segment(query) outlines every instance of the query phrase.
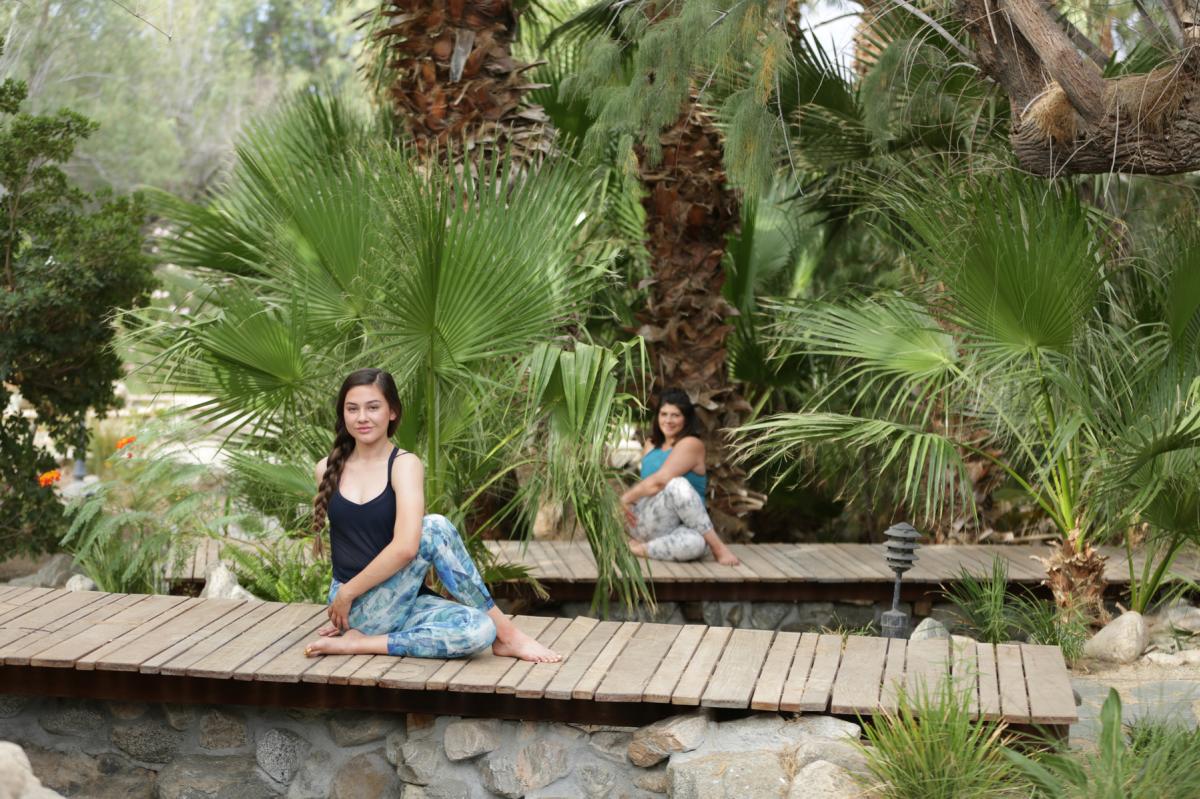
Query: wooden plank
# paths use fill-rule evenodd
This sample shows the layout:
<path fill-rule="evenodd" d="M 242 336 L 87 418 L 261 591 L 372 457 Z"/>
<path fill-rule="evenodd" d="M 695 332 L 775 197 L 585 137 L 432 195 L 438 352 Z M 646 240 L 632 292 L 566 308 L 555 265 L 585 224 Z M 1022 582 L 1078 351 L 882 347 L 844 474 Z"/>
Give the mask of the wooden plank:
<path fill-rule="evenodd" d="M 889 640 L 887 655 L 881 685 L 880 695 L 878 706 L 879 711 L 885 713 L 897 713 L 899 696 L 904 684 L 906 665 L 908 640 L 896 638 Z"/>
<path fill-rule="evenodd" d="M 372 686 L 378 685 L 380 678 L 396 664 L 396 657 L 388 655 L 372 655 L 370 656 L 355 656 L 347 665 L 353 665 L 357 661 L 362 664 L 356 666 L 353 671 L 347 674 L 340 670 L 335 672 L 331 677 L 330 681 L 336 684 L 363 685 Z"/>
<path fill-rule="evenodd" d="M 860 582 L 874 582 L 889 581 L 894 579 L 894 574 L 889 571 L 885 571 L 885 560 L 882 552 L 866 553 L 857 547 L 857 551 L 846 548 L 846 545 L 828 544 L 822 546 L 822 552 L 843 569 L 845 574 Z"/>
<path fill-rule="evenodd" d="M 777 711 L 785 684 L 801 637 L 798 632 L 778 632 L 768 653 L 752 697 L 750 707 L 756 710 Z"/>
<path fill-rule="evenodd" d="M 206 628 L 208 634 L 202 637 L 185 639 L 192 644 L 186 649 L 178 652 L 175 647 L 166 652 L 175 652 L 169 660 L 162 661 L 164 653 L 151 659 L 138 670 L 145 672 L 153 668 L 158 673 L 173 676 L 184 676 L 190 667 L 198 663 L 227 643 L 259 625 L 269 627 L 273 626 L 272 616 L 285 608 L 286 604 L 274 602 L 257 603 L 247 612 L 227 622 L 223 619 Z"/>
<path fill-rule="evenodd" d="M 833 685 L 841 659 L 843 640 L 840 635 L 820 634 L 817 641 L 812 664 L 799 705 L 799 710 L 824 712 L 830 701 Z"/>
<path fill-rule="evenodd" d="M 1021 644 L 1021 649 L 1030 709 L 1030 721 L 1034 724 L 1069 724 L 1079 721 L 1069 674 L 1060 649 L 1056 646 Z"/>
<path fill-rule="evenodd" d="M 735 552 L 745 565 L 753 570 L 759 580 L 767 582 L 785 582 L 787 578 L 783 571 L 767 560 L 765 556 L 760 553 L 754 545 L 742 545 Z"/>
<path fill-rule="evenodd" d="M 446 687 L 452 691 L 475 693 L 494 693 L 498 682 L 515 666 L 523 662 L 513 657 L 500 657 L 493 654 L 490 649 L 466 659 L 466 665 L 451 678 Z M 539 639 L 552 621 L 550 617 L 518 615 L 512 619 L 518 629 L 535 639 Z"/>
<path fill-rule="evenodd" d="M 642 701 L 660 703 L 669 703 L 673 692 L 691 658 L 701 641 L 706 629 L 703 625 L 686 625 L 682 629 L 643 691 Z"/>
<path fill-rule="evenodd" d="M 641 625 L 596 689 L 594 700 L 605 702 L 640 702 L 645 688 L 684 627 L 680 625 L 647 623 Z"/>
<path fill-rule="evenodd" d="M 638 622 L 623 622 L 620 627 L 597 656 L 572 690 L 571 696 L 575 699 L 592 699 L 596 690 L 613 663 L 642 624 Z"/>
<path fill-rule="evenodd" d="M 579 617 L 571 620 L 567 627 L 554 643 L 554 648 L 564 659 L 556 663 L 544 663 L 534 664 L 511 692 L 520 698 L 537 698 L 541 697 L 558 673 L 569 663 L 587 660 L 586 654 L 582 651 L 581 646 L 600 622 L 589 617 Z M 562 688 L 562 692 L 569 698 L 573 683 Z M 496 689 L 501 693 L 510 693 L 508 686 L 502 685 Z M 616 622 L 607 622 L 613 625 L 615 629 Z"/>
<path fill-rule="evenodd" d="M 329 621 L 326 610 L 322 607 L 250 660 L 257 662 L 259 658 L 270 658 L 263 666 L 253 665 L 248 661 L 233 670 L 232 675 L 236 680 L 239 674 L 264 682 L 299 682 L 309 669 L 330 657 L 343 658 L 347 656 L 326 656 L 314 658 L 306 657 L 304 653 L 304 641 L 315 638 L 319 629 Z M 310 609 L 318 606 L 306 605 Z"/>
<path fill-rule="evenodd" d="M 816 581 L 827 583 L 837 583 L 850 581 L 850 577 L 845 572 L 841 564 L 827 555 L 821 545 L 805 544 L 802 551 L 804 560 Z"/>
<path fill-rule="evenodd" d="M 732 567 L 723 567 L 733 571 L 738 579 L 755 581 L 759 579 L 757 572 L 745 563 L 744 553 L 745 547 L 753 545 L 731 544 L 726 544 L 730 549 L 739 559 L 739 565 Z"/>
<path fill-rule="evenodd" d="M 927 697 L 932 701 L 936 701 L 950 668 L 949 661 L 949 641 L 945 639 L 928 639 L 919 641 L 909 641 L 906 656 L 905 690 L 909 698 L 915 700 L 921 697 Z"/>
<path fill-rule="evenodd" d="M 311 627 L 314 635 L 316 628 L 309 622 L 314 616 L 325 611 L 319 605 L 306 604 L 288 604 L 270 615 L 268 622 L 249 625 L 236 636 L 220 644 L 202 657 L 191 662 L 186 669 L 187 676 L 220 679 L 229 679 L 238 667 L 289 634 L 294 633 L 298 627 Z M 289 674 L 284 681 L 299 682 L 300 672 L 296 672 L 293 680 Z M 313 665 L 310 658 L 303 666 L 307 668 Z M 260 674 L 258 679 L 267 679 Z"/>
<path fill-rule="evenodd" d="M 804 581 L 809 575 L 808 570 L 788 556 L 792 547 L 788 545 L 767 543 L 754 545 L 757 552 L 763 555 L 777 568 L 782 572 L 789 581 Z"/>
<path fill-rule="evenodd" d="M 1022 658 L 1019 645 L 1011 644 L 997 644 L 995 650 L 1001 709 L 1004 719 L 1012 723 L 1028 723 L 1030 719 L 1030 712 Z"/>
<path fill-rule="evenodd" d="M 145 596 L 122 594 L 101 594 L 95 601 L 37 630 L 27 630 L 25 636 L 14 640 L 0 646 L 0 663 L 18 666 L 28 665 L 33 655 L 49 649 L 91 628 L 94 624 L 107 619 L 134 603 L 142 600 Z"/>
<path fill-rule="evenodd" d="M 1002 716 L 995 651 L 993 645 L 989 643 L 977 643 L 976 650 L 976 661 L 978 670 L 979 718 L 983 720 L 1000 720 Z"/>
<path fill-rule="evenodd" d="M 595 625 L 569 658 L 557 670 L 546 687 L 544 694 L 546 698 L 557 699 L 570 699 L 575 686 L 582 678 L 594 660 L 604 649 L 614 634 L 623 626 L 621 622 L 611 621 L 602 621 Z M 539 664 L 531 673 L 529 680 L 535 676 L 544 664 Z M 525 684 L 518 688 L 517 696 L 524 696 Z"/>
<path fill-rule="evenodd" d="M 596 581 L 598 577 L 598 571 L 593 554 L 588 543 L 584 541 L 572 541 L 571 550 L 572 569 L 586 581 Z"/>
<path fill-rule="evenodd" d="M 378 684 L 382 687 L 409 690 L 425 690 L 426 681 L 439 669 L 448 662 L 442 659 L 406 657 L 399 658 L 393 666 L 379 678 Z"/>
<path fill-rule="evenodd" d="M 194 633 L 209 623 L 224 616 L 233 609 L 250 603 L 227 599 L 187 599 L 159 616 L 146 622 L 110 643 L 79 659 L 76 663 L 76 669 L 87 670 L 95 668 L 120 671 L 138 671 L 143 663 Z"/>
<path fill-rule="evenodd" d="M 780 696 L 779 709 L 786 711 L 795 712 L 799 711 L 806 682 L 814 659 L 816 647 L 819 637 L 817 633 L 802 633 L 800 638 Z"/>
<path fill-rule="evenodd" d="M 151 619 L 157 618 L 174 606 L 184 601 L 184 597 L 157 595 L 149 595 L 123 609 L 103 622 L 95 623 L 87 630 L 47 650 L 37 653 L 30 661 L 30 665 L 61 668 L 73 668 L 80 658 L 108 644 L 122 635 Z"/>
<path fill-rule="evenodd" d="M 845 641 L 841 665 L 836 676 L 832 690 L 830 712 L 836 714 L 871 714 L 878 705 L 888 647 L 888 639 L 876 637 L 850 636 Z"/>
<path fill-rule="evenodd" d="M 718 663 L 701 699 L 701 706 L 721 708 L 748 708 L 762 668 L 774 637 L 774 632 L 769 630 L 737 629 L 732 634 L 724 655 Z"/>
<path fill-rule="evenodd" d="M 714 582 L 742 582 L 743 578 L 737 574 L 733 568 L 720 564 L 708 552 L 703 559 L 693 562 L 694 566 L 702 571 L 704 580 Z"/>
<path fill-rule="evenodd" d="M 979 710 L 979 671 L 977 661 L 977 642 L 972 639 L 957 636 L 951 639 L 951 675 L 956 693 L 961 695 L 964 691 L 967 695 L 968 708 L 972 718 L 977 718 Z"/>
<path fill-rule="evenodd" d="M 495 693 L 513 694 L 518 686 L 525 678 L 536 664 L 530 661 L 517 661 L 503 676 L 495 685 Z M 566 657 L 557 647 L 557 642 L 572 622 L 571 618 L 560 617 L 553 619 L 538 637 L 539 642 L 543 643 L 561 656 Z"/>
<path fill-rule="evenodd" d="M 705 632 L 701 641 L 679 679 L 671 696 L 671 704 L 696 706 L 700 704 L 701 699 L 708 684 L 711 673 L 724 652 L 733 630 L 729 627 L 710 627 Z"/>
<path fill-rule="evenodd" d="M 10 612 L 0 624 L 6 627 L 18 626 L 27 629 L 39 629 L 95 601 L 103 593 L 90 591 L 70 592 L 63 590 L 52 590 L 47 593 L 30 598 L 29 604 L 20 609 Z"/>
<path fill-rule="evenodd" d="M 310 605 L 314 609 L 313 614 L 277 641 L 234 669 L 230 677 L 236 680 L 249 680 L 258 679 L 258 674 L 261 669 L 289 649 L 297 649 L 304 655 L 304 646 L 308 639 L 317 637 L 317 632 L 329 619 L 324 606 Z M 390 657 L 390 661 L 395 661 L 395 657 Z"/>
<path fill-rule="evenodd" d="M 253 602 L 240 602 L 195 631 L 187 634 L 161 651 L 143 661 L 138 668 L 139 673 L 155 674 L 159 673 L 163 665 L 191 649 L 210 636 L 225 628 L 241 617 L 261 608 L 261 603 Z"/>

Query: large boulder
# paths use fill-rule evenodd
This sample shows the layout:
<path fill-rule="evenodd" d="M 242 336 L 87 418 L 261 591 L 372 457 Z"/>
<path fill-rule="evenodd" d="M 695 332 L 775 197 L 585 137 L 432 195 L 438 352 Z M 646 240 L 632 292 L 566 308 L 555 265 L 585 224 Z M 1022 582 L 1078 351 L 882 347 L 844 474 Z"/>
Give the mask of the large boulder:
<path fill-rule="evenodd" d="M 862 784 L 849 770 L 829 761 L 817 760 L 800 769 L 793 780 L 786 799 L 868 799 L 876 794 L 867 792 Z"/>
<path fill-rule="evenodd" d="M 1128 611 L 1119 616 L 1108 624 L 1084 645 L 1084 655 L 1092 659 L 1120 663 L 1132 663 L 1142 654 L 1149 642 L 1149 631 L 1145 620 L 1141 614 L 1134 611 Z"/>
<path fill-rule="evenodd" d="M 560 741 L 553 739 L 539 739 L 514 751 L 499 751 L 493 752 L 478 762 L 478 768 L 484 786 L 493 793 L 511 799 L 518 799 L 536 790 L 547 786 L 570 773 L 572 769 L 566 748 Z"/>
<path fill-rule="evenodd" d="M 34 573 L 23 577 L 14 578 L 8 582 L 12 586 L 30 587 L 63 588 L 71 575 L 80 571 L 74 562 L 71 555 L 64 553 L 59 553 L 52 556 Z"/>
<path fill-rule="evenodd" d="M 246 601 L 258 601 L 260 600 L 240 585 L 237 576 L 224 563 L 218 562 L 209 568 L 206 574 L 206 581 L 204 589 L 200 593 L 200 598 L 219 598 Z"/>
<path fill-rule="evenodd" d="M 61 795 L 43 786 L 38 778 L 34 775 L 28 758 L 22 748 L 14 743 L 0 740 L 0 799 L 62 799 Z"/>
<path fill-rule="evenodd" d="M 921 621 L 913 631 L 910 636 L 910 641 L 917 641 L 933 639 L 950 639 L 951 635 L 947 627 L 940 621 L 932 617 L 928 617 Z"/>
<path fill-rule="evenodd" d="M 663 760 L 673 753 L 692 751 L 703 743 L 710 723 L 707 713 L 700 712 L 691 714 L 670 717 L 641 728 L 636 731 L 628 745 L 628 757 L 634 764 L 643 767 L 650 767 Z"/>
<path fill-rule="evenodd" d="M 96 799 L 156 799 L 156 771 L 133 765 L 119 753 L 107 752 L 94 755 L 85 754 L 77 749 L 61 751 L 26 745 L 25 750 L 35 773 L 46 787 L 68 796 Z"/>
<path fill-rule="evenodd" d="M 746 799 L 750 797 L 781 797 L 792 782 L 779 752 L 771 750 L 735 752 L 718 752 L 696 757 L 672 759 L 667 770 L 669 785 L 668 795 L 676 799 Z"/>

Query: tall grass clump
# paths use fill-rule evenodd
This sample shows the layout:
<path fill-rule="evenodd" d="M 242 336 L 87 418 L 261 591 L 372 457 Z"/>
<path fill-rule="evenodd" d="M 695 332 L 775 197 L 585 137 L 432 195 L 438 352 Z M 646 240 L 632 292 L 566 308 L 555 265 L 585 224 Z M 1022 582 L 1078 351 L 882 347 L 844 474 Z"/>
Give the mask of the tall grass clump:
<path fill-rule="evenodd" d="M 1005 755 L 1006 729 L 1004 724 L 972 720 L 967 692 L 956 691 L 952 683 L 948 681 L 937 691 L 900 692 L 897 711 L 876 715 L 871 723 L 863 725 L 868 744 L 862 748 L 867 761 L 871 789 L 890 799 L 965 799 L 1028 796 L 1029 786 L 1012 760 Z"/>
<path fill-rule="evenodd" d="M 1096 752 L 1062 753 L 1050 751 L 1030 756 L 1014 751 L 1006 751 L 1006 757 L 1034 787 L 1034 796 L 1059 799 L 1192 799 L 1200 795 L 1200 735 L 1184 725 L 1158 721 L 1140 721 L 1125 729 L 1122 724 L 1121 701 L 1115 690 L 1111 690 L 1101 710 L 1101 729 Z"/>
<path fill-rule="evenodd" d="M 994 556 L 990 575 L 981 577 L 971 574 L 965 567 L 961 567 L 957 582 L 944 589 L 944 595 L 955 607 L 963 622 L 983 641 L 990 643 L 1002 643 L 1011 639 L 1012 616 L 1008 602 L 1008 565 L 1005 559 Z"/>

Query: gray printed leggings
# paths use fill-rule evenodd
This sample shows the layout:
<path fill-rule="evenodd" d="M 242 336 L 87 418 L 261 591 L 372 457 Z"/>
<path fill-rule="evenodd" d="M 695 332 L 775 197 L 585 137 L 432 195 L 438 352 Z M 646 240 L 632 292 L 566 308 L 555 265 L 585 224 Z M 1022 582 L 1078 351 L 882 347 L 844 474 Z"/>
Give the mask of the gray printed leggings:
<path fill-rule="evenodd" d="M 675 561 L 690 561 L 703 557 L 707 546 L 702 534 L 714 528 L 701 498 L 692 485 L 682 476 L 670 480 L 658 494 L 637 500 L 632 508 L 638 522 L 632 535 L 637 541 L 645 542 L 648 556 L 655 559 Z"/>

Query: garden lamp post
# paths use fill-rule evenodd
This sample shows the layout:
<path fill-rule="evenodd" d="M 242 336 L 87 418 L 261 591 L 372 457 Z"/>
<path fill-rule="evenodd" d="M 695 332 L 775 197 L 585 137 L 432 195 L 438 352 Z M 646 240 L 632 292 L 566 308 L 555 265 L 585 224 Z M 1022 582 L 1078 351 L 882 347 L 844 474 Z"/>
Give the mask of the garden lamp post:
<path fill-rule="evenodd" d="M 908 523 L 902 522 L 892 526 L 885 531 L 886 540 L 884 547 L 885 560 L 888 566 L 895 574 L 893 601 L 891 610 L 884 612 L 881 617 L 881 627 L 884 637 L 893 638 L 907 638 L 909 633 L 909 615 L 899 609 L 901 577 L 903 573 L 912 568 L 917 559 L 915 552 L 920 533 Z"/>

